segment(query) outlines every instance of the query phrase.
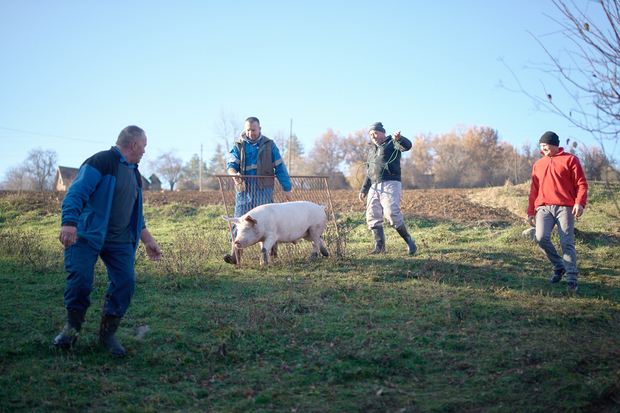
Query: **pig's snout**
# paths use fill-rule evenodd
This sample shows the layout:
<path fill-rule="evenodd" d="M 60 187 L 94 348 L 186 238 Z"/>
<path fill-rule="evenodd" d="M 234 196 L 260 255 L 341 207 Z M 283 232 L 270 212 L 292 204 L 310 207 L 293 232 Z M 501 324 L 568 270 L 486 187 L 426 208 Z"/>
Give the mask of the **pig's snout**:
<path fill-rule="evenodd" d="M 237 239 L 235 239 L 233 243 L 233 245 L 237 248 L 243 248 L 244 246 L 241 240 Z"/>

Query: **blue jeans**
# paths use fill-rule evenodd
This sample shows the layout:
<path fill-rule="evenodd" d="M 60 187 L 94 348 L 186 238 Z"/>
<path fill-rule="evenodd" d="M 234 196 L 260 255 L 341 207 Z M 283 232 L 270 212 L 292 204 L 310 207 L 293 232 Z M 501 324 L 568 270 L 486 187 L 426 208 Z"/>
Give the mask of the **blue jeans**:
<path fill-rule="evenodd" d="M 105 243 L 100 252 L 79 241 L 78 241 L 64 250 L 65 258 L 65 268 L 69 274 L 66 279 L 65 304 L 67 310 L 75 310 L 82 311 L 87 309 L 90 305 L 90 294 L 93 288 L 94 269 L 98 256 L 102 259 L 107 269 L 109 283 L 105 299 L 105 314 L 120 317 L 124 316 L 130 304 L 135 288 L 135 273 L 134 269 L 135 253 L 133 244 L 129 243 L 117 244 Z"/>
<path fill-rule="evenodd" d="M 575 218 L 572 212 L 572 207 L 564 206 L 551 205 L 549 206 L 541 206 L 537 209 L 536 218 L 536 240 L 540 248 L 553 265 L 555 270 L 565 269 L 567 282 L 577 282 L 578 278 L 577 257 L 574 242 L 574 226 Z M 560 256 L 551 240 L 551 233 L 555 225 L 557 225 L 563 256 Z"/>
<path fill-rule="evenodd" d="M 265 204 L 273 203 L 273 188 L 258 189 L 256 186 L 248 191 L 236 192 L 235 201 L 235 217 L 241 216 L 258 206 Z"/>

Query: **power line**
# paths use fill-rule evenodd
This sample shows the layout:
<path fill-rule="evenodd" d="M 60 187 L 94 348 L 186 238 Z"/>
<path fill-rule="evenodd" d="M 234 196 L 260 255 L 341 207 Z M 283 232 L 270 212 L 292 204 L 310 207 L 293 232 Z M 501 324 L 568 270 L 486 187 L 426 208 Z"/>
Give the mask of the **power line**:
<path fill-rule="evenodd" d="M 102 144 L 105 142 L 86 140 L 84 139 L 72 138 L 61 136 L 46 134 L 34 132 L 8 128 L 4 127 L 0 127 L 0 129 L 9 131 L 29 134 L 47 137 L 50 137 L 75 141 L 93 143 Z"/>

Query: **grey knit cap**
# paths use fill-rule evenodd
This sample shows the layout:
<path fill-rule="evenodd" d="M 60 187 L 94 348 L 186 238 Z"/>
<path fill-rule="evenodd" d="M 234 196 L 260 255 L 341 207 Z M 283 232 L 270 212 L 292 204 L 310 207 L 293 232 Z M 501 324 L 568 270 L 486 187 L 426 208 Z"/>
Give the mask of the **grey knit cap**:
<path fill-rule="evenodd" d="M 559 146 L 560 142 L 559 136 L 555 133 L 550 131 L 546 131 L 542 136 L 539 141 L 539 143 L 544 143 L 556 146 Z"/>
<path fill-rule="evenodd" d="M 372 124 L 369 129 L 369 132 L 374 130 L 379 131 L 385 133 L 386 131 L 383 126 L 381 122 L 376 122 Z"/>

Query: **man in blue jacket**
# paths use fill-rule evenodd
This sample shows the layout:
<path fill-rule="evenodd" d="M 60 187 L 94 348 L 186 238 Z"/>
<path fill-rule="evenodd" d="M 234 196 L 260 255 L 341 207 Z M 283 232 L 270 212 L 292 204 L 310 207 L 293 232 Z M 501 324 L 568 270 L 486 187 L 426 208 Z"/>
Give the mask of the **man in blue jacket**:
<path fill-rule="evenodd" d="M 261 129 L 259 119 L 255 117 L 249 117 L 245 123 L 245 128 L 240 137 L 235 143 L 229 154 L 229 159 L 227 165 L 227 171 L 229 175 L 234 175 L 236 193 L 235 204 L 235 218 L 243 215 L 258 206 L 273 202 L 274 178 L 239 178 L 236 176 L 275 176 L 281 184 L 285 200 L 289 202 L 292 200 L 291 192 L 292 186 L 288 172 L 274 141 L 261 134 Z M 233 245 L 231 253 L 224 256 L 224 261 L 231 264 L 237 264 L 237 253 Z"/>
<path fill-rule="evenodd" d="M 385 238 L 382 218 L 387 217 L 391 225 L 404 240 L 407 245 L 409 254 L 413 255 L 417 250 L 417 246 L 406 228 L 400 208 L 400 202 L 402 193 L 401 178 L 401 153 L 409 150 L 413 147 L 411 141 L 401 135 L 400 131 L 386 137 L 386 131 L 381 122 L 375 122 L 369 129 L 369 135 L 373 144 L 367 162 L 365 179 L 360 189 L 359 200 L 366 203 L 366 212 L 367 224 L 373 235 L 375 247 L 369 254 L 385 253 Z"/>
<path fill-rule="evenodd" d="M 125 350 L 116 338 L 116 331 L 129 306 L 135 287 L 134 261 L 139 239 L 143 242 L 149 259 L 154 261 L 161 259 L 161 250 L 145 226 L 142 207 L 142 180 L 137 165 L 145 152 L 147 141 L 144 131 L 136 126 L 129 126 L 121 131 L 115 146 L 108 150 L 97 153 L 85 161 L 80 168 L 62 203 L 62 214 L 59 241 L 64 245 L 65 267 L 68 273 L 64 297 L 67 313 L 66 322 L 61 332 L 53 341 L 56 346 L 69 349 L 77 340 L 77 334 L 81 329 L 90 301 L 96 260 L 100 257 L 106 266 L 109 279 L 99 332 L 99 341 L 118 356 L 125 356 Z"/>

